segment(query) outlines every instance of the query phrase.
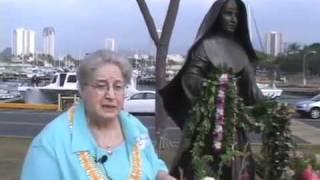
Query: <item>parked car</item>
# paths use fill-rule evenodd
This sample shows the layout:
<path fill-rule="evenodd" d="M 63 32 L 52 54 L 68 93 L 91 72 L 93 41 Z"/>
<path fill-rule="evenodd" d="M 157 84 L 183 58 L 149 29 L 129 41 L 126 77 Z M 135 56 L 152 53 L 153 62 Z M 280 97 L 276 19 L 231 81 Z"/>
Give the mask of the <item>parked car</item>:
<path fill-rule="evenodd" d="M 124 110 L 134 114 L 155 114 L 155 91 L 141 91 L 134 93 L 125 99 L 124 104 Z"/>
<path fill-rule="evenodd" d="M 313 119 L 317 119 L 320 118 L 320 94 L 317 95 L 308 100 L 305 100 L 297 102 L 295 106 L 296 112 L 300 114 L 301 115 L 305 116 L 306 115 Z"/>

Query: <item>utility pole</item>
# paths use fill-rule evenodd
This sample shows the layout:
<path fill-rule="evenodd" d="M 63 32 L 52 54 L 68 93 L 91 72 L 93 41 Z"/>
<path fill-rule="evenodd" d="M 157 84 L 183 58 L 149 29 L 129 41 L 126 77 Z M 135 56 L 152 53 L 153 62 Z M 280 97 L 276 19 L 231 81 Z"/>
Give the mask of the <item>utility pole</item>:
<path fill-rule="evenodd" d="M 303 67 L 302 71 L 303 85 L 304 87 L 307 83 L 306 74 L 306 59 L 308 55 L 316 54 L 318 52 L 314 51 L 307 51 L 303 56 L 302 69 Z"/>

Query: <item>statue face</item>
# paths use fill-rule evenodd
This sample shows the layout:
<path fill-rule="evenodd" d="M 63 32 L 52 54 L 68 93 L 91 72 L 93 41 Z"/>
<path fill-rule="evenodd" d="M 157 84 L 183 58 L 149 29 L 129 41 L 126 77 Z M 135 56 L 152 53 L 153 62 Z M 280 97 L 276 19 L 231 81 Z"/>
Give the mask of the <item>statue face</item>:
<path fill-rule="evenodd" d="M 237 2 L 236 4 L 235 0 L 228 0 L 224 6 L 221 12 L 220 18 L 220 22 L 221 28 L 222 30 L 228 33 L 234 33 L 237 27 L 238 23 L 238 18 L 239 12 Z"/>

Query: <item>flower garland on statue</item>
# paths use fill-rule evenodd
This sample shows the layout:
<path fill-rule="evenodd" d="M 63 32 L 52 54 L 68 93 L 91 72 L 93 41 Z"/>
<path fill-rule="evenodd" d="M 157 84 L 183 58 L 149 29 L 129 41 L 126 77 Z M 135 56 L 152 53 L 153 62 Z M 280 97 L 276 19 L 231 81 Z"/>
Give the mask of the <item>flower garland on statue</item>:
<path fill-rule="evenodd" d="M 112 179 L 108 174 L 108 173 L 101 169 L 104 169 L 100 167 L 99 167 L 95 160 L 94 156 L 90 155 L 91 154 L 87 151 L 83 151 L 83 152 L 78 153 L 78 157 L 81 164 L 81 165 L 86 172 L 90 180 L 112 180 Z M 132 156 L 133 165 L 132 163 L 133 168 L 129 178 L 129 180 L 140 180 L 142 177 L 142 160 L 141 153 L 140 149 L 141 149 L 140 141 L 139 140 L 133 149 Z M 73 128 L 75 108 L 73 105 L 69 110 L 69 126 L 70 130 Z"/>
<path fill-rule="evenodd" d="M 237 94 L 236 81 L 230 73 L 224 73 L 218 74 L 218 73 L 210 76 L 210 78 L 205 83 L 203 94 L 198 100 L 192 110 L 193 113 L 192 120 L 187 121 L 186 127 L 184 131 L 186 137 L 191 139 L 194 134 L 196 134 L 196 136 L 191 149 L 192 155 L 192 166 L 194 169 L 195 179 L 201 179 L 205 177 L 218 177 L 222 175 L 222 166 L 229 164 L 235 156 L 240 155 L 239 151 L 235 147 L 235 139 L 237 118 L 239 113 L 237 110 L 238 101 Z"/>
<path fill-rule="evenodd" d="M 262 125 L 260 129 L 262 136 L 262 146 L 260 156 L 258 156 L 258 161 L 257 168 L 259 176 L 264 179 L 275 179 L 284 180 L 288 179 L 287 173 L 291 169 L 289 168 L 290 162 L 290 154 L 293 150 L 293 143 L 291 137 L 290 123 L 291 115 L 287 104 L 283 104 L 273 101 L 268 100 L 261 103 L 254 107 L 252 111 L 252 116 L 259 121 Z"/>
<path fill-rule="evenodd" d="M 290 150 L 290 144 L 291 140 L 290 135 L 288 109 L 277 102 L 271 101 L 264 101 L 256 107 L 246 107 L 237 92 L 236 80 L 231 74 L 226 71 L 222 72 L 217 69 L 216 73 L 211 75 L 205 83 L 202 96 L 197 101 L 192 110 L 192 115 L 187 122 L 184 130 L 185 138 L 192 139 L 192 165 L 194 173 L 194 179 L 202 179 L 206 177 L 211 177 L 217 179 L 221 179 L 222 175 L 222 170 L 224 166 L 230 166 L 235 159 L 243 158 L 249 154 L 247 145 L 241 148 L 237 143 L 236 138 L 237 130 L 242 129 L 241 131 L 262 133 L 263 141 L 262 151 L 263 156 L 260 162 L 264 162 L 260 175 L 262 177 L 269 177 L 266 179 L 278 178 L 282 176 L 289 164 L 288 157 Z M 270 139 L 271 136 L 275 138 Z"/>
<path fill-rule="evenodd" d="M 213 134 L 213 148 L 214 152 L 221 152 L 222 148 L 222 143 L 224 130 L 225 120 L 225 113 L 224 109 L 225 105 L 225 100 L 226 96 L 225 94 L 228 84 L 229 80 L 228 78 L 228 74 L 222 74 L 219 80 L 220 87 L 219 88 L 217 99 L 216 108 L 215 119 L 212 120 L 214 120 L 215 128 Z"/>

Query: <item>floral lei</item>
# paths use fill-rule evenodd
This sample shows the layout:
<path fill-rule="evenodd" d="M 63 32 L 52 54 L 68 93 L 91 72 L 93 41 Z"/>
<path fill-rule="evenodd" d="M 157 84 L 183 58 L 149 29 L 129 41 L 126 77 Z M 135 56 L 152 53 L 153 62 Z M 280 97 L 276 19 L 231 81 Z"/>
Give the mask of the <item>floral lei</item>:
<path fill-rule="evenodd" d="M 79 153 L 78 152 L 78 157 L 81 163 L 82 168 L 83 167 L 87 174 L 89 179 L 92 180 L 112 180 L 112 178 L 107 175 L 107 173 L 102 170 L 95 161 L 93 156 L 87 151 L 83 151 Z M 138 143 L 137 143 L 134 148 L 132 153 L 133 155 L 133 169 L 130 175 L 129 180 L 140 180 L 142 177 L 142 161 L 140 147 Z M 70 130 L 73 128 L 75 107 L 73 105 L 69 110 L 69 126 Z"/>
<path fill-rule="evenodd" d="M 219 180 L 223 175 L 222 171 L 223 167 L 231 167 L 234 160 L 244 158 L 249 156 L 248 147 L 246 143 L 243 148 L 237 142 L 236 138 L 238 130 L 249 132 L 256 132 L 262 134 L 262 145 L 261 152 L 262 156 L 256 164 L 256 173 L 264 179 L 282 179 L 283 175 L 289 164 L 289 154 L 291 149 L 290 124 L 290 114 L 286 105 L 273 101 L 266 100 L 261 102 L 253 107 L 245 107 L 242 98 L 238 96 L 236 80 L 231 73 L 217 69 L 216 74 L 211 74 L 205 83 L 202 94 L 195 104 L 192 109 L 192 114 L 186 122 L 183 132 L 187 142 L 191 140 L 192 167 L 194 179 L 202 179 L 206 177 L 213 177 Z M 241 171 L 246 170 L 241 167 Z M 241 160 L 241 164 L 245 161 Z"/>
<path fill-rule="evenodd" d="M 186 126 L 183 133 L 186 134 L 186 138 L 193 139 L 191 152 L 192 154 L 192 166 L 194 169 L 195 179 L 201 179 L 207 176 L 218 177 L 221 175 L 223 166 L 230 163 L 235 156 L 234 154 L 239 152 L 235 147 L 236 126 L 239 122 L 239 116 L 238 107 L 240 103 L 238 103 L 236 82 L 232 75 L 228 73 L 220 73 L 212 74 L 208 80 L 207 80 L 201 96 L 197 101 L 194 107 L 193 106 L 191 119 L 187 121 Z"/>
<path fill-rule="evenodd" d="M 222 74 L 220 78 L 219 77 L 219 82 L 220 86 L 219 87 L 216 105 L 216 110 L 214 122 L 215 126 L 213 134 L 213 150 L 216 152 L 220 152 L 222 149 L 222 143 L 224 130 L 225 120 L 225 111 L 224 109 L 225 105 L 225 101 L 226 95 L 225 95 L 229 80 L 228 78 L 228 74 Z"/>

